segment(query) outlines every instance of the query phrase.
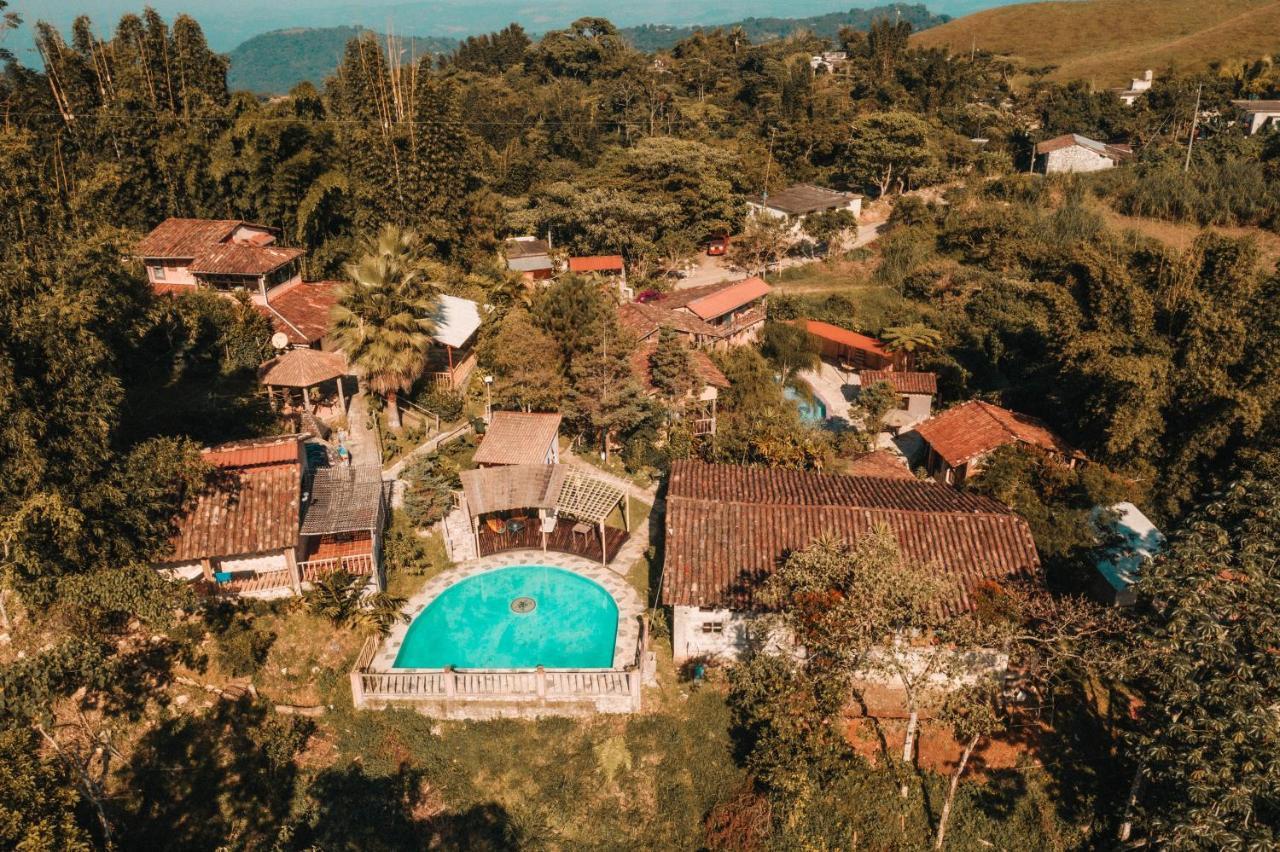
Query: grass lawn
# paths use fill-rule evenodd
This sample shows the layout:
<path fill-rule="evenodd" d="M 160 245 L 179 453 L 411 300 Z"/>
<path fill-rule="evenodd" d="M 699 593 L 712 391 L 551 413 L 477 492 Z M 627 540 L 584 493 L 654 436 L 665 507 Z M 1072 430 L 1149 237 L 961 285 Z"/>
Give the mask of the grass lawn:
<path fill-rule="evenodd" d="M 874 280 L 871 275 L 879 261 L 878 253 L 867 258 L 857 260 L 835 259 L 793 267 L 778 274 L 769 276 L 769 282 L 779 294 L 809 297 L 822 297 L 830 295 L 839 295 L 849 298 L 855 306 L 858 325 L 864 328 L 879 328 L 886 324 L 886 317 L 892 315 L 893 310 L 904 302 L 904 298 L 894 289 Z"/>

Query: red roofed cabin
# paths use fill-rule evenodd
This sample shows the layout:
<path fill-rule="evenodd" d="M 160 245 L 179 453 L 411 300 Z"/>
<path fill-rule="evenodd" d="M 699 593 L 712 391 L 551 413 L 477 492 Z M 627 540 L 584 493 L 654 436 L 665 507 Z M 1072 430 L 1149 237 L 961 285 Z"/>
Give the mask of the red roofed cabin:
<path fill-rule="evenodd" d="M 717 403 L 719 391 L 731 387 L 728 379 L 705 352 L 697 349 L 688 349 L 689 359 L 695 375 L 691 390 L 687 399 L 688 411 L 683 413 L 681 408 L 672 408 L 667 411 L 670 416 L 688 420 L 693 435 L 715 435 L 717 427 Z M 652 381 L 652 359 L 658 345 L 658 338 L 652 335 L 637 345 L 631 356 L 632 371 L 650 398 L 659 395 L 659 389 Z"/>
<path fill-rule="evenodd" d="M 846 476 L 777 469 L 753 468 L 680 460 L 672 463 L 667 485 L 665 558 L 661 591 L 662 603 L 673 608 L 672 637 L 675 661 L 708 656 L 735 659 L 752 644 L 754 626 L 765 609 L 756 596 L 762 584 L 789 552 L 808 547 L 819 535 L 830 534 L 851 542 L 883 524 L 893 532 L 905 558 L 934 566 L 953 591 L 945 610 L 955 615 L 973 609 L 978 588 L 987 583 L 1035 576 L 1040 565 L 1028 524 L 1008 508 L 988 498 L 913 479 L 898 468 L 885 475 Z"/>
<path fill-rule="evenodd" d="M 724 282 L 667 293 L 651 304 L 659 308 L 686 314 L 701 321 L 713 331 L 718 349 L 752 343 L 758 338 L 766 317 L 766 301 L 773 288 L 759 277 L 752 277 L 734 282 Z"/>
<path fill-rule="evenodd" d="M 887 351 L 884 343 L 875 338 L 845 329 L 823 321 L 803 320 L 803 325 L 818 347 L 821 356 L 839 365 L 844 371 L 875 370 L 884 371 L 904 368 L 906 359 L 903 355 Z"/>
<path fill-rule="evenodd" d="M 1070 467 L 1085 457 L 1053 432 L 1043 421 L 1028 415 L 1017 413 L 983 401 L 972 401 L 955 407 L 916 425 L 915 430 L 924 441 L 928 451 L 925 467 L 937 481 L 958 486 L 980 469 L 987 456 L 999 447 L 1014 444 L 1033 447 Z"/>
<path fill-rule="evenodd" d="M 583 275 L 593 275 L 616 280 L 619 291 L 623 298 L 632 298 L 635 294 L 627 288 L 627 278 L 624 258 L 619 255 L 571 257 L 568 261 L 568 272 Z"/>
<path fill-rule="evenodd" d="M 204 593 L 274 598 L 302 592 L 303 586 L 337 570 L 371 577 L 380 589 L 385 585 L 380 568 L 380 546 L 384 515 L 382 482 L 378 468 L 308 468 L 301 434 L 229 443 L 206 449 L 201 458 L 215 469 L 206 486 L 177 520 L 170 553 L 156 568 L 197 584 Z"/>
<path fill-rule="evenodd" d="M 137 246 L 134 253 L 145 263 L 149 282 L 160 293 L 181 293 L 204 287 L 227 295 L 246 291 L 259 311 L 270 319 L 276 332 L 284 333 L 292 346 L 318 346 L 328 328 L 329 310 L 336 300 L 336 282 L 303 283 L 301 276 L 301 259 L 306 253 L 303 249 L 277 246 L 278 229 L 241 220 L 217 220 L 169 218 L 156 227 Z"/>

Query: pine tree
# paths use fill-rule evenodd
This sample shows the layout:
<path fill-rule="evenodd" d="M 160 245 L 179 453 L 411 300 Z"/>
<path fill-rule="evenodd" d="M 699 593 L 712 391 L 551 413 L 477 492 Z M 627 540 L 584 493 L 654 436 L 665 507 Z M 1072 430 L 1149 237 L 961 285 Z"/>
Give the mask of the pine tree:
<path fill-rule="evenodd" d="M 665 398 L 671 401 L 680 400 L 690 391 L 694 389 L 695 381 L 690 353 L 674 330 L 664 326 L 659 335 L 659 340 L 649 360 L 651 382 Z"/>

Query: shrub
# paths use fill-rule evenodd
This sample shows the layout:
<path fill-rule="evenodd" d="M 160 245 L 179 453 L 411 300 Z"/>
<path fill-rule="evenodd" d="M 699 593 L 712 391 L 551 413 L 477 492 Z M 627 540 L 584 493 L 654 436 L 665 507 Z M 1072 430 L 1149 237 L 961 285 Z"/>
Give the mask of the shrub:
<path fill-rule="evenodd" d="M 215 635 L 216 654 L 218 665 L 236 677 L 251 676 L 260 670 L 276 638 L 276 634 L 258 628 L 247 615 L 242 613 L 233 617 L 223 630 Z"/>
<path fill-rule="evenodd" d="M 450 423 L 459 420 L 463 413 L 465 399 L 462 394 L 442 386 L 437 385 L 427 389 L 421 390 L 415 396 L 413 400 L 416 404 L 439 416 L 442 423 Z"/>

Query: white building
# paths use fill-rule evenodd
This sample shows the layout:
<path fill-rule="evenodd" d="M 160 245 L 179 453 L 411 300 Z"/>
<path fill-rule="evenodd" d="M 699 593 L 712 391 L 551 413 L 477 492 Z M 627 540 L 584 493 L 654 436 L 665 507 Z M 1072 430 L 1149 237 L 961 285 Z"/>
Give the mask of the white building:
<path fill-rule="evenodd" d="M 1133 158 L 1132 149 L 1125 145 L 1114 145 L 1093 140 L 1078 134 L 1067 134 L 1037 144 L 1035 150 L 1036 170 L 1046 174 L 1063 173 L 1084 173 L 1109 169 Z"/>
<path fill-rule="evenodd" d="M 1250 135 L 1254 135 L 1267 128 L 1280 128 L 1280 100 L 1233 100 L 1233 105 L 1238 109 Z"/>
<path fill-rule="evenodd" d="M 774 194 L 767 193 L 749 198 L 746 202 L 751 215 L 766 215 L 777 218 L 794 220 L 798 225 L 809 214 L 828 210 L 841 209 L 848 210 L 857 218 L 861 213 L 863 197 L 857 194 L 837 191 L 809 184 L 795 184 Z"/>
<path fill-rule="evenodd" d="M 1093 511 L 1093 522 L 1099 534 L 1112 540 L 1098 552 L 1096 566 L 1098 581 L 1095 585 L 1095 594 L 1107 603 L 1122 606 L 1133 605 L 1135 598 L 1132 587 L 1138 580 L 1140 570 L 1162 550 L 1165 542 L 1164 536 L 1136 505 L 1128 501 L 1104 508 L 1100 506 Z"/>
<path fill-rule="evenodd" d="M 1151 90 L 1153 85 L 1154 75 L 1152 70 L 1147 69 L 1141 78 L 1132 78 L 1128 88 L 1116 90 L 1117 97 L 1128 106 L 1132 106 L 1139 96 Z"/>
<path fill-rule="evenodd" d="M 756 598 L 761 585 L 787 553 L 804 548 L 824 532 L 852 541 L 884 523 L 895 533 L 907 558 L 936 565 L 939 571 L 955 579 L 956 594 L 947 609 L 958 614 L 971 605 L 979 586 L 986 582 L 1035 576 L 1039 563 L 1028 526 L 1015 513 L 988 498 L 913 479 L 903 470 L 887 476 L 844 476 L 777 469 L 761 469 L 686 460 L 673 462 L 668 480 L 665 556 L 661 593 L 662 603 L 671 607 L 673 652 L 677 662 L 701 658 L 735 659 L 751 647 L 776 647 L 786 642 L 762 621 L 763 608 Z"/>
<path fill-rule="evenodd" d="M 892 434 L 905 431 L 930 418 L 932 414 L 932 402 L 937 393 L 937 377 L 935 373 L 923 372 L 862 370 L 858 375 L 860 391 L 878 383 L 888 383 L 898 395 L 897 405 L 884 416 L 884 424 Z"/>

